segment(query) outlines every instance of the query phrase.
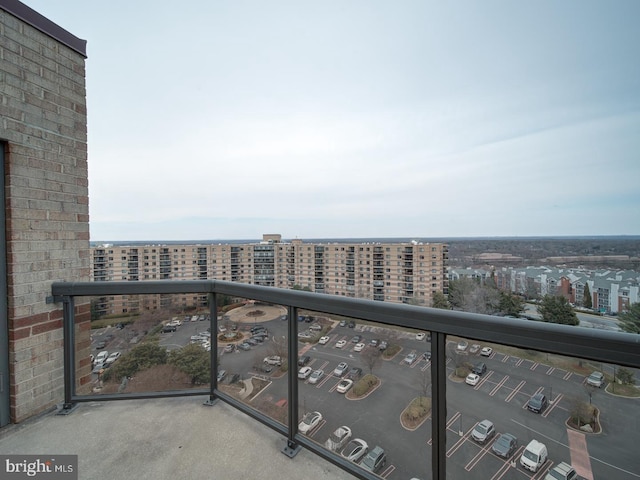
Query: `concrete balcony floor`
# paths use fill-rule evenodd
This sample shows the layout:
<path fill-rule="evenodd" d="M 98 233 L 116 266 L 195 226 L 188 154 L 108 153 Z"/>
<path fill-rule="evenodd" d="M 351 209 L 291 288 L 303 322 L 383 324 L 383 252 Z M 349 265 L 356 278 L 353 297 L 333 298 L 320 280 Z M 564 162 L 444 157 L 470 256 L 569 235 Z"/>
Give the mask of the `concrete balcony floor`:
<path fill-rule="evenodd" d="M 64 416 L 51 412 L 23 422 L 0 429 L 0 451 L 4 454 L 78 454 L 79 480 L 161 479 L 242 479 L 281 480 L 290 478 L 303 479 L 353 479 L 354 477 L 303 448 L 293 460 L 281 453 L 286 438 L 223 402 L 210 406 L 202 405 L 207 397 L 183 397 L 177 398 L 82 403 L 72 414 Z"/>

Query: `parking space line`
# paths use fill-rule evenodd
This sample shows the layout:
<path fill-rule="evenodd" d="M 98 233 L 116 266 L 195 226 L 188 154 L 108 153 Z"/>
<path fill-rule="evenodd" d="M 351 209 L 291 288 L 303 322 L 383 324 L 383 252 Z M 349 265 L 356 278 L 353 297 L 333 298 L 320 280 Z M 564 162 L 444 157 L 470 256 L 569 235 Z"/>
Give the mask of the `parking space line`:
<path fill-rule="evenodd" d="M 516 362 L 516 366 L 520 366 L 524 361 L 524 359 L 520 359 Z"/>
<path fill-rule="evenodd" d="M 542 415 L 542 417 L 546 418 L 551 412 L 552 410 L 558 406 L 559 402 L 563 397 L 563 394 L 559 394 L 556 398 L 550 401 L 550 404 Z"/>
<path fill-rule="evenodd" d="M 521 445 L 511 456 L 510 458 L 506 459 L 502 459 L 494 454 L 493 456 L 502 460 L 504 464 L 500 468 L 494 475 L 490 480 L 500 480 L 512 467 L 515 468 L 517 464 L 515 459 L 524 451 L 525 447 Z"/>
<path fill-rule="evenodd" d="M 501 361 L 502 363 L 506 363 L 510 357 L 508 356 L 510 355 L 504 355 L 503 359 Z"/>
<path fill-rule="evenodd" d="M 569 380 L 571 377 L 573 373 L 570 371 L 568 371 L 566 375 L 563 378 L 563 380 Z"/>
<path fill-rule="evenodd" d="M 530 477 L 531 479 L 532 480 L 541 480 L 552 467 L 554 462 L 549 459 L 547 459 L 544 464 L 540 467 L 536 473 Z"/>
<path fill-rule="evenodd" d="M 476 464 L 489 452 L 489 443 L 485 444 L 487 445 L 482 446 L 479 452 L 469 461 L 465 467 L 465 470 L 470 471 L 471 471 Z M 490 443 L 493 444 L 493 442 Z"/>
<path fill-rule="evenodd" d="M 506 382 L 509 378 L 509 375 L 506 375 L 493 389 L 489 394 L 490 396 L 494 396 L 499 390 Z"/>
<path fill-rule="evenodd" d="M 478 423 L 479 422 L 476 422 L 473 427 L 472 427 L 463 434 L 460 438 L 446 453 L 446 457 L 448 458 L 450 457 L 466 442 L 472 431 Z M 455 432 L 458 433 L 460 432 Z"/>
<path fill-rule="evenodd" d="M 550 367 L 547 371 L 546 373 L 547 375 L 551 375 L 555 369 L 554 367 Z"/>
<path fill-rule="evenodd" d="M 510 402 L 517 394 L 520 390 L 526 383 L 526 381 L 522 380 L 505 399 L 505 402 Z"/>
<path fill-rule="evenodd" d="M 383 478 L 386 478 L 394 471 L 396 467 L 394 465 L 390 465 L 379 475 Z"/>
<path fill-rule="evenodd" d="M 326 422 L 327 421 L 323 418 L 313 430 L 306 435 L 311 438 L 312 437 L 323 427 Z"/>
<path fill-rule="evenodd" d="M 485 375 L 477 385 L 473 387 L 475 389 L 473 390 L 478 390 L 492 375 L 495 372 L 491 371 L 486 375 Z"/>
<path fill-rule="evenodd" d="M 536 369 L 539 364 L 540 363 L 534 362 L 533 361 L 531 368 L 530 366 L 530 370 L 532 370 L 532 371 Z"/>
<path fill-rule="evenodd" d="M 430 361 L 427 361 L 425 365 L 422 368 L 421 366 L 421 371 L 425 371 L 430 367 L 431 363 Z"/>
<path fill-rule="evenodd" d="M 455 413 L 447 423 L 446 426 L 447 430 L 460 416 L 461 414 L 459 411 Z M 430 438 L 427 442 L 428 446 L 432 444 L 432 439 Z"/>

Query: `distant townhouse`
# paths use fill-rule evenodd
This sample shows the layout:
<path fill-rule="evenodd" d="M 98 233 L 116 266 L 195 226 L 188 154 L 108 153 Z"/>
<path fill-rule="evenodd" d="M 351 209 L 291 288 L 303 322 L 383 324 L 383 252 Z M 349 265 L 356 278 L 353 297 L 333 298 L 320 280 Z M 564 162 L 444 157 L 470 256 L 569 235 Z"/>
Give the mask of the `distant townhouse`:
<path fill-rule="evenodd" d="M 382 301 L 431 306 L 434 292 L 448 293 L 448 249 L 446 244 L 417 242 L 361 243 L 337 242 L 327 243 L 305 242 L 299 239 L 286 242 L 277 234 L 263 235 L 263 241 L 251 243 L 183 244 L 157 245 L 101 245 L 92 247 L 92 281 L 128 281 L 213 279 L 290 289 L 305 289 L 313 292 Z M 93 308 L 100 315 L 170 307 L 185 308 L 206 306 L 206 298 L 187 294 L 178 299 L 158 296 L 95 299 Z"/>
<path fill-rule="evenodd" d="M 539 298 L 545 295 L 563 295 L 572 303 L 579 306 L 584 306 L 584 296 L 587 286 L 591 297 L 592 308 L 600 313 L 614 314 L 621 313 L 628 309 L 631 304 L 640 302 L 639 290 L 640 278 L 640 273 L 630 270 L 613 271 L 609 270 L 596 270 L 592 271 L 581 268 L 555 268 L 543 266 L 521 268 L 503 267 L 494 271 L 494 275 L 498 288 L 520 294 L 529 298 Z"/>

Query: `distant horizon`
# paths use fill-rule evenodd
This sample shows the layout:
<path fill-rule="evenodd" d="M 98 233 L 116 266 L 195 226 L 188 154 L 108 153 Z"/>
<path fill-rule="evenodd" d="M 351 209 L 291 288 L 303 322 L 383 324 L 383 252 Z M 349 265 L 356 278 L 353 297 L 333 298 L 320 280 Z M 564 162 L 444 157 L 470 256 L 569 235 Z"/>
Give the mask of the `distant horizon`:
<path fill-rule="evenodd" d="M 313 237 L 306 238 L 298 237 L 289 238 L 283 236 L 282 241 L 300 240 L 312 243 L 346 243 L 361 242 L 365 243 L 380 242 L 409 242 L 413 241 L 424 242 L 470 241 L 477 240 L 532 240 L 573 239 L 580 240 L 601 239 L 640 240 L 640 235 L 625 235 L 558 235 L 536 236 L 467 236 L 435 237 Z M 187 244 L 210 243 L 251 243 L 262 242 L 263 238 L 246 238 L 224 239 L 217 239 L 153 240 L 90 240 L 90 245 L 103 244 L 123 245 L 128 244 Z"/>

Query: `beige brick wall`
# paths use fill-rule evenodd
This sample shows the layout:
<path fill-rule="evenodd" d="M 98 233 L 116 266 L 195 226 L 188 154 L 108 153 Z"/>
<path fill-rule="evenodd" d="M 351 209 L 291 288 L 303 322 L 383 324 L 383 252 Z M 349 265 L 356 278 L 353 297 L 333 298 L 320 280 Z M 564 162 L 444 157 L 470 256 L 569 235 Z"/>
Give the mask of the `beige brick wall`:
<path fill-rule="evenodd" d="M 57 40 L 58 27 L 35 15 L 35 27 L 0 8 L 0 138 L 6 142 L 5 167 L 7 238 L 7 266 L 11 420 L 18 422 L 63 401 L 63 355 L 62 304 L 46 304 L 53 281 L 89 281 L 89 250 L 86 92 L 85 87 L 85 55 Z M 86 384 L 89 376 L 89 307 L 78 300 L 76 311 L 78 326 L 78 386 Z"/>

